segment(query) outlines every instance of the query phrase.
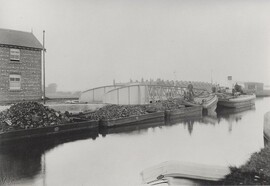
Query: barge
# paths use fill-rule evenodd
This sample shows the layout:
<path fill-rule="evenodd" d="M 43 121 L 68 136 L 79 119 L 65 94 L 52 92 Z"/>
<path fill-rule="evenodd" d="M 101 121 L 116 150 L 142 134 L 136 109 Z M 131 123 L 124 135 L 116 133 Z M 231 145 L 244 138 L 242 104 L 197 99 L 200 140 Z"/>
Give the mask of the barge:
<path fill-rule="evenodd" d="M 218 102 L 218 106 L 230 108 L 239 108 L 250 107 L 255 105 L 255 101 L 256 97 L 255 94 L 249 95 L 230 96 L 226 96 L 226 95 L 219 94 Z"/>
<path fill-rule="evenodd" d="M 142 122 L 147 122 L 156 121 L 157 119 L 160 121 L 164 121 L 165 119 L 165 113 L 160 111 L 157 112 L 140 115 L 127 117 L 121 118 L 111 119 L 105 120 L 101 119 L 100 122 L 101 127 L 114 127 L 127 125 L 131 125 L 138 124 Z"/>
<path fill-rule="evenodd" d="M 51 135 L 55 135 L 77 131 L 91 129 L 97 129 L 99 125 L 98 121 L 96 120 L 78 120 L 78 121 L 71 123 L 56 125 L 38 128 L 24 129 L 14 130 L 0 133 L 0 142 L 16 140 L 29 138 L 38 137 L 45 137 Z"/>
<path fill-rule="evenodd" d="M 195 105 L 197 106 L 193 106 L 183 107 L 178 109 L 172 110 L 166 110 L 165 112 L 165 116 L 166 120 L 185 119 L 183 118 L 194 117 L 202 116 L 202 112 L 203 108 L 204 107 L 200 106 Z"/>
<path fill-rule="evenodd" d="M 143 121 L 135 125 L 125 125 L 117 127 L 108 127 L 100 128 L 99 133 L 103 136 L 105 136 L 111 134 L 119 134 L 123 133 L 127 134 L 134 133 L 141 133 L 146 132 L 149 128 L 162 127 L 167 125 L 165 121 L 160 119 L 155 119 L 157 120 L 147 121 Z"/>
<path fill-rule="evenodd" d="M 211 95 L 213 94 L 210 95 L 206 97 L 196 97 L 195 96 L 194 101 L 189 101 L 185 100 L 184 103 L 185 105 L 192 106 L 202 106 L 203 110 L 203 113 L 208 114 L 214 113 L 217 107 L 218 99 L 219 98 L 215 95 Z"/>

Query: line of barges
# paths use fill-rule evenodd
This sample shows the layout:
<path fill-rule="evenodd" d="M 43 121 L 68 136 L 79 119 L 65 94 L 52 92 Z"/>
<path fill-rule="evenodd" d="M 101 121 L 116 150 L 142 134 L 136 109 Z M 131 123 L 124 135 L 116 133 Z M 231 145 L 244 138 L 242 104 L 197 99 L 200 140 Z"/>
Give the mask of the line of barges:
<path fill-rule="evenodd" d="M 232 97 L 226 100 L 219 95 L 211 95 L 205 99 L 201 100 L 201 104 L 195 102 L 184 101 L 182 106 L 176 109 L 169 110 L 157 111 L 149 113 L 137 115 L 132 115 L 128 117 L 124 117 L 111 119 L 101 119 L 97 120 L 83 119 L 82 118 L 75 122 L 71 123 L 43 127 L 39 128 L 23 129 L 11 131 L 4 132 L 0 132 L 0 141 L 18 140 L 18 139 L 38 137 L 54 135 L 65 133 L 69 133 L 75 131 L 96 129 L 100 127 L 106 128 L 135 125 L 142 123 L 148 123 L 167 120 L 168 121 L 172 120 L 183 119 L 187 117 L 201 117 L 205 109 L 208 113 L 216 110 L 217 104 L 219 105 L 236 108 L 241 107 L 247 107 L 254 104 L 255 99 L 254 95 L 243 95 L 236 97 Z"/>

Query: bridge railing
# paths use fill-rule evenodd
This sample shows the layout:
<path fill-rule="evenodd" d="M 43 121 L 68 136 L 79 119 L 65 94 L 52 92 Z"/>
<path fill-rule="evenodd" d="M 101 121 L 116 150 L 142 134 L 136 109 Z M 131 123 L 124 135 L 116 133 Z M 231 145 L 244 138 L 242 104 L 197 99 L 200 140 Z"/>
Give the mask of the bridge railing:
<path fill-rule="evenodd" d="M 107 85 L 109 86 L 104 86 L 98 87 L 91 89 L 85 91 L 80 95 L 79 102 L 98 103 L 102 103 L 103 102 L 104 94 L 109 91 L 122 86 L 118 85 Z"/>
<path fill-rule="evenodd" d="M 162 100 L 166 100 L 172 98 L 180 98 L 185 96 L 187 92 L 187 87 L 186 87 L 159 85 L 135 84 L 137 85 L 129 85 L 116 88 L 107 92 L 104 96 L 103 102 L 105 103 L 116 104 L 146 104 Z M 193 91 L 194 89 L 195 96 L 204 96 L 208 94 L 207 90 L 194 88 Z"/>

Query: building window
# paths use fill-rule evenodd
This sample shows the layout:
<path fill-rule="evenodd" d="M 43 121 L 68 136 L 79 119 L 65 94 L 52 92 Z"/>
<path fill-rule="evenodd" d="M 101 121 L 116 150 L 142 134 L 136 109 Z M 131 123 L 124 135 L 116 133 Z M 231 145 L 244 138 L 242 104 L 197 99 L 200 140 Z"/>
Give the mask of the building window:
<path fill-rule="evenodd" d="M 10 51 L 10 60 L 13 61 L 20 61 L 20 49 L 15 49 L 11 48 Z"/>
<path fill-rule="evenodd" d="M 21 75 L 14 74 L 10 74 L 9 79 L 10 85 L 9 83 L 10 90 L 20 90 L 21 88 Z"/>

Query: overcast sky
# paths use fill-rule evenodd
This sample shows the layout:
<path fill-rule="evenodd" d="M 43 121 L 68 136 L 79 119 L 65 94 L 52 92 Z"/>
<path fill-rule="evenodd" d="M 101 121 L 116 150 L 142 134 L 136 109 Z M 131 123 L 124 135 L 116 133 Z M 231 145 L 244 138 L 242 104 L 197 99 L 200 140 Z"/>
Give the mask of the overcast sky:
<path fill-rule="evenodd" d="M 57 83 L 59 90 L 84 90 L 98 86 L 112 84 L 113 80 L 124 82 L 130 79 L 154 79 L 158 78 L 173 80 L 211 81 L 211 69 L 214 82 L 225 83 L 227 75 L 232 75 L 234 80 L 245 81 L 256 81 L 270 84 L 270 0 L 239 0 L 45 0 L 0 0 L 0 28 L 33 32 L 42 44 L 42 31 L 46 30 L 46 84 Z"/>

